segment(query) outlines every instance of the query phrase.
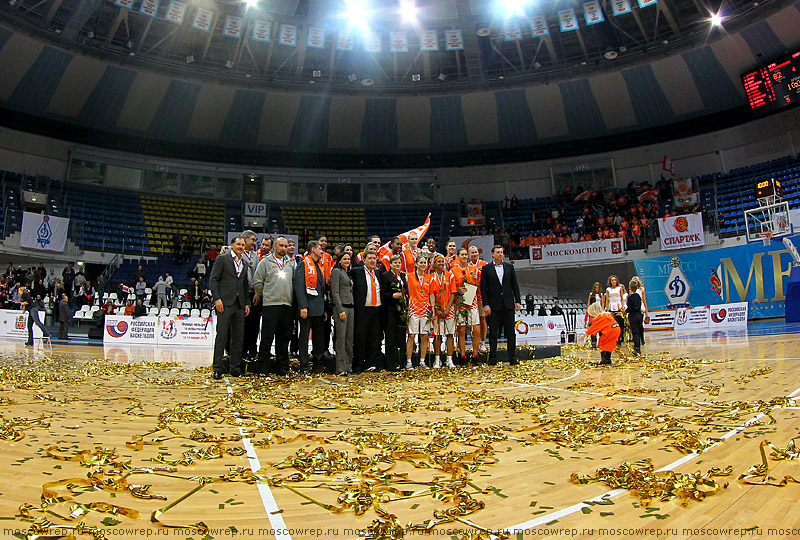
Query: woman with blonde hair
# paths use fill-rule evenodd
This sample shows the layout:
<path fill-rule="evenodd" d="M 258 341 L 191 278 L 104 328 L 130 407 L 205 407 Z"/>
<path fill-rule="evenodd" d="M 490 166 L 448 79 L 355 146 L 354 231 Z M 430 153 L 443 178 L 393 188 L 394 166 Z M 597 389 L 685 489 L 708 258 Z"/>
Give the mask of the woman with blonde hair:
<path fill-rule="evenodd" d="M 624 310 L 626 293 L 624 285 L 622 285 L 616 275 L 612 275 L 608 277 L 607 285 L 603 299 L 603 307 L 615 317 L 620 329 L 624 329 L 624 318 L 622 314 Z M 621 342 L 623 333 L 620 333 L 619 340 Z"/>
<path fill-rule="evenodd" d="M 588 328 L 594 320 L 594 317 L 589 316 L 588 309 L 593 303 L 602 303 L 603 299 L 603 293 L 599 282 L 594 282 L 588 298 L 587 311 L 585 318 L 585 326 Z M 591 338 L 592 347 L 596 349 L 597 343 L 597 339 L 596 335 L 592 335 Z"/>
<path fill-rule="evenodd" d="M 601 351 L 601 362 L 597 365 L 611 365 L 611 353 L 614 349 L 618 339 L 621 334 L 621 326 L 612 314 L 604 310 L 599 302 L 595 302 L 589 306 L 587 311 L 589 316 L 593 318 L 593 322 L 586 331 L 586 334 L 592 336 L 599 334 L 598 347 Z"/>

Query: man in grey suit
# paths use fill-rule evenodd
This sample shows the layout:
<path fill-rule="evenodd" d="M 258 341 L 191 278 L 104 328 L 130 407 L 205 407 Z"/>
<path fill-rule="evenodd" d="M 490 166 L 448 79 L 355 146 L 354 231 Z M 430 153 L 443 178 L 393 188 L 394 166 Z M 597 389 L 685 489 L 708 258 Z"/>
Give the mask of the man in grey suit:
<path fill-rule="evenodd" d="M 326 315 L 324 307 L 325 289 L 325 279 L 320 262 L 324 253 L 318 241 L 309 241 L 307 247 L 308 253 L 298 265 L 295 271 L 294 284 L 294 296 L 297 301 L 298 314 L 300 318 L 299 348 L 300 366 L 300 371 L 310 371 L 312 366 L 309 360 L 308 350 L 309 330 L 312 338 L 312 356 L 315 364 L 322 364 L 324 349 L 324 331 L 323 327 Z"/>
<path fill-rule="evenodd" d="M 240 235 L 233 239 L 229 250 L 224 254 L 218 256 L 212 269 L 209 284 L 217 314 L 217 332 L 215 341 L 213 363 L 213 379 L 221 379 L 226 372 L 237 378 L 241 373 L 241 364 L 244 333 L 244 321 L 250 310 L 250 303 L 248 273 L 242 258 L 245 248 L 245 241 Z M 223 353 L 230 333 L 230 364 L 227 370 L 223 363 Z"/>

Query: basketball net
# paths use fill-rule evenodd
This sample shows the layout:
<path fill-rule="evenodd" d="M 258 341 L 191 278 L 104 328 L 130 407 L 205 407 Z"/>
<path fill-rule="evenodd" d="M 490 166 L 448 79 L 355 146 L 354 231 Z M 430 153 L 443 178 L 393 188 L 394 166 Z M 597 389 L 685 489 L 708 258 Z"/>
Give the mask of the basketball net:
<path fill-rule="evenodd" d="M 762 232 L 761 239 L 764 246 L 766 246 L 770 245 L 773 234 L 772 231 L 767 230 Z"/>

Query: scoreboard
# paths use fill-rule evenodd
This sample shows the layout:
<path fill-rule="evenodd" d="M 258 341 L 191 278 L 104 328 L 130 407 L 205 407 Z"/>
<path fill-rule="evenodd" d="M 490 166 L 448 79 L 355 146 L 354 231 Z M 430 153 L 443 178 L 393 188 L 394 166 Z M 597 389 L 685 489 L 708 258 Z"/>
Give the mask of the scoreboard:
<path fill-rule="evenodd" d="M 741 76 L 750 108 L 755 111 L 771 111 L 800 101 L 800 50 L 762 67 Z"/>

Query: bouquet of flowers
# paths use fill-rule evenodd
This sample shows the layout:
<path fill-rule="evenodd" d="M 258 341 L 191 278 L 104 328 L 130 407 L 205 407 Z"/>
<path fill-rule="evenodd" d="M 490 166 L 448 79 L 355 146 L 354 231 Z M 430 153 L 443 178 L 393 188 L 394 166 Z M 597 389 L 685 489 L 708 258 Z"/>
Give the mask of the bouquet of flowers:
<path fill-rule="evenodd" d="M 407 324 L 409 316 L 409 309 L 408 302 L 402 282 L 394 279 L 391 284 L 392 293 L 400 293 L 400 297 L 395 299 L 397 302 L 397 309 L 401 319 L 404 324 Z"/>

